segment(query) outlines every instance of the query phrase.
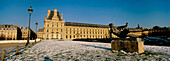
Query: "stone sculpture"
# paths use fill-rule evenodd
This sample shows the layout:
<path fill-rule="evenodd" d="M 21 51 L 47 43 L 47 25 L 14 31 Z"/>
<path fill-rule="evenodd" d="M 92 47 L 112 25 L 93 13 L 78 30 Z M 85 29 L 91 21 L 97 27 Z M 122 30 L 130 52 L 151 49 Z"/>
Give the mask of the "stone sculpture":
<path fill-rule="evenodd" d="M 129 34 L 127 34 L 131 32 L 127 29 L 125 28 L 129 25 L 128 24 L 127 22 L 126 25 L 117 27 L 113 27 L 113 24 L 109 24 L 110 28 L 110 38 L 112 41 L 111 42 L 111 50 L 123 50 L 127 52 L 135 52 L 139 53 L 139 54 L 144 52 L 144 44 L 140 37 L 144 36 L 143 35 L 139 35 Z M 119 39 L 116 39 L 112 40 L 112 35 L 113 34 L 119 37 Z M 131 38 L 126 38 L 129 37 Z"/>
<path fill-rule="evenodd" d="M 128 37 L 133 38 L 139 38 L 143 37 L 143 35 L 139 35 L 129 34 L 128 33 L 132 32 L 130 31 L 125 28 L 129 25 L 128 24 L 127 22 L 126 25 L 122 26 L 118 26 L 117 28 L 114 28 L 112 22 L 110 25 L 109 23 L 110 29 L 110 36 L 112 39 L 112 33 L 120 38 L 124 38 Z"/>

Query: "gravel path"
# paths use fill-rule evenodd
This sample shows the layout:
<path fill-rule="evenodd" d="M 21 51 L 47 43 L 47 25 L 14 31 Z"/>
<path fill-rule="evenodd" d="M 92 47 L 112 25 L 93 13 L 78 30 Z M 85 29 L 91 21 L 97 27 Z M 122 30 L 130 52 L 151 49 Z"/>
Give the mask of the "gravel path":
<path fill-rule="evenodd" d="M 163 54 L 148 54 L 150 55 L 143 54 L 137 55 L 133 55 L 118 53 L 114 53 L 110 50 L 111 46 L 110 43 L 104 43 L 94 42 L 90 42 L 72 41 L 42 41 L 27 50 L 23 52 L 23 54 L 18 55 L 8 58 L 7 61 L 40 61 L 46 60 L 61 61 L 112 61 L 116 60 L 121 61 L 129 61 L 152 60 L 163 60 L 167 61 L 170 60 L 170 56 L 165 54 L 169 54 L 170 48 L 168 47 L 162 49 L 165 49 L 160 51 L 160 52 L 164 52 L 166 53 L 162 55 Z M 152 48 L 148 46 L 145 46 L 146 51 L 152 51 Z M 153 50 L 153 51 L 158 52 L 158 51 Z M 164 51 L 165 50 L 167 51 Z"/>

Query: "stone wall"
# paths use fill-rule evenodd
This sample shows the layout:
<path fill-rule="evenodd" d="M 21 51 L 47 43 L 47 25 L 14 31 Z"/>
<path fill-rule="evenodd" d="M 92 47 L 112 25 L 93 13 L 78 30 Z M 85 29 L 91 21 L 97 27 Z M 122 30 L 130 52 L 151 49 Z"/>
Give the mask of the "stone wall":
<path fill-rule="evenodd" d="M 26 40 L 2 40 L 1 39 L 0 44 L 5 43 L 26 43 L 28 41 Z M 29 40 L 29 42 L 35 42 L 35 40 Z M 40 39 L 37 39 L 36 42 L 41 41 Z"/>

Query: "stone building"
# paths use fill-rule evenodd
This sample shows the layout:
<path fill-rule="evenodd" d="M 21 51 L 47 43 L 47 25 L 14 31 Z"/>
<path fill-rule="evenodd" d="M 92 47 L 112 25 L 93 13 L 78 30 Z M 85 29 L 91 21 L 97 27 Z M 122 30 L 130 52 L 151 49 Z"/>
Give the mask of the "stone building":
<path fill-rule="evenodd" d="M 67 39 L 70 40 L 74 39 L 87 38 L 85 39 L 89 38 L 93 39 L 94 38 L 109 38 L 109 26 L 107 25 L 90 24 L 82 23 L 66 22 L 65 21 L 63 18 L 63 12 L 59 13 L 58 11 L 57 13 L 57 9 L 54 9 L 54 11 L 48 10 L 47 15 L 48 16 L 45 16 L 44 24 L 44 28 L 43 29 L 39 29 L 37 35 L 38 35 L 37 37 L 41 39 L 57 39 L 62 40 L 60 39 L 64 40 L 62 39 L 67 40 Z M 115 34 L 114 37 L 116 37 Z"/>
<path fill-rule="evenodd" d="M 145 28 L 140 27 L 138 23 L 138 27 L 134 28 L 125 28 L 127 29 L 131 32 L 127 34 L 139 35 L 142 35 L 147 37 L 148 35 L 148 30 Z"/>
<path fill-rule="evenodd" d="M 27 40 L 28 35 L 28 28 L 26 26 L 25 28 L 21 28 L 22 38 L 22 40 Z M 35 39 L 37 35 L 36 34 L 32 29 L 29 29 L 30 30 L 29 34 L 30 32 L 29 36 L 31 41 L 32 40 Z"/>
<path fill-rule="evenodd" d="M 37 38 L 39 39 L 43 39 L 44 31 L 44 29 L 39 29 L 37 33 Z"/>
<path fill-rule="evenodd" d="M 148 36 L 151 37 L 165 37 L 170 38 L 170 27 L 164 27 L 154 26 L 153 29 L 149 29 Z"/>
<path fill-rule="evenodd" d="M 19 27 L 15 25 L 0 25 L 0 40 L 20 40 L 21 38 L 22 33 L 21 32 L 20 27 Z"/>

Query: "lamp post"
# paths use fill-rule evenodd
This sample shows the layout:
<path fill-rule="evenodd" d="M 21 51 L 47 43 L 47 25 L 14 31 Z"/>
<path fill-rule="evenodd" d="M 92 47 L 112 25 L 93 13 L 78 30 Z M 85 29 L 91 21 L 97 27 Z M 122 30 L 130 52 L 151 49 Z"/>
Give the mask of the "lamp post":
<path fill-rule="evenodd" d="M 35 23 L 36 27 L 36 36 L 35 41 L 36 43 L 37 33 L 37 27 L 38 23 L 37 22 Z"/>
<path fill-rule="evenodd" d="M 31 15 L 33 11 L 32 7 L 30 5 L 30 8 L 28 10 L 29 17 L 29 21 L 28 32 L 27 42 L 25 46 L 27 46 L 29 43 L 30 36 L 29 38 L 30 30 L 30 23 Z"/>

